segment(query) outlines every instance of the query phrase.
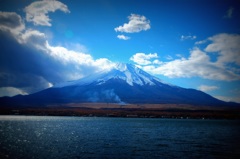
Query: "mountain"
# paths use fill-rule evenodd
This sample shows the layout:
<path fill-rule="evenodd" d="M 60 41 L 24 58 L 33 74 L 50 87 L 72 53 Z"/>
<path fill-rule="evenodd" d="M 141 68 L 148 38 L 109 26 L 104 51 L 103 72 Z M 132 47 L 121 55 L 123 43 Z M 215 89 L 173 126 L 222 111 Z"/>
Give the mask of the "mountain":
<path fill-rule="evenodd" d="M 199 105 L 216 106 L 227 105 L 231 103 L 221 101 L 205 93 L 198 90 L 182 88 L 180 87 L 165 83 L 158 78 L 151 75 L 133 65 L 129 64 L 124 64 L 120 63 L 108 71 L 100 72 L 98 73 L 79 80 L 61 83 L 54 86 L 54 87 L 32 94 L 23 96 L 19 95 L 11 98 L 9 97 L 1 98 L 0 102 L 5 105 L 42 105 L 57 104 L 72 103 L 95 102 L 103 103 L 136 104 L 184 104 Z"/>

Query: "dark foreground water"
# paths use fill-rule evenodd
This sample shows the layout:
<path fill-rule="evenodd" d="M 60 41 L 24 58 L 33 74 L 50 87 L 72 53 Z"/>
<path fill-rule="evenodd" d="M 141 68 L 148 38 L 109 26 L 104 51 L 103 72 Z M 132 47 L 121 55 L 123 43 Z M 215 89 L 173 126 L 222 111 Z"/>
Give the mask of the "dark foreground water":
<path fill-rule="evenodd" d="M 210 158 L 227 158 L 240 158 L 240 126 L 239 121 L 215 120 L 169 119 L 146 119 L 128 118 L 72 117 L 50 117 L 28 116 L 0 116 L 0 158 L 21 158 L 25 159 L 42 158 L 46 159 L 49 158 L 138 158 L 186 158 L 188 159 L 201 158 L 205 159 Z"/>

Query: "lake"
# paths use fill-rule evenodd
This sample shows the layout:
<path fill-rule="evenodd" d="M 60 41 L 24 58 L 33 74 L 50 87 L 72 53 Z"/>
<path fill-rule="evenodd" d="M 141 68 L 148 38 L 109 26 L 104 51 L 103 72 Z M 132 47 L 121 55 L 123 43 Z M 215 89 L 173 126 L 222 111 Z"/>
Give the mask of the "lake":
<path fill-rule="evenodd" d="M 163 159 L 174 158 L 184 158 L 188 159 L 199 158 L 207 159 L 222 158 L 240 158 L 240 120 L 217 120 L 183 119 L 162 119 L 140 118 L 115 118 L 93 117 L 62 117 L 40 116 L 0 116 L 0 159 L 9 158 L 39 159 L 46 158 L 54 158 L 58 159 L 65 158 L 131 158 L 159 158 Z"/>

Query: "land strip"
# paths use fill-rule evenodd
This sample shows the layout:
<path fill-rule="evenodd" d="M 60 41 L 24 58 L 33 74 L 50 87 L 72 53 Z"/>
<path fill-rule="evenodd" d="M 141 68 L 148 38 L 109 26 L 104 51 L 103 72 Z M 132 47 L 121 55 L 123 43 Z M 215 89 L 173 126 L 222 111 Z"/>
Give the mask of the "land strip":
<path fill-rule="evenodd" d="M 110 117 L 128 117 L 151 118 L 169 118 L 192 119 L 190 118 L 199 119 L 240 119 L 240 108 L 232 107 L 204 106 L 200 106 L 177 104 L 127 104 L 105 103 L 69 103 L 71 104 L 53 105 L 42 106 L 22 107 L 0 107 L 0 115 L 41 115 L 64 116 L 87 116 Z"/>

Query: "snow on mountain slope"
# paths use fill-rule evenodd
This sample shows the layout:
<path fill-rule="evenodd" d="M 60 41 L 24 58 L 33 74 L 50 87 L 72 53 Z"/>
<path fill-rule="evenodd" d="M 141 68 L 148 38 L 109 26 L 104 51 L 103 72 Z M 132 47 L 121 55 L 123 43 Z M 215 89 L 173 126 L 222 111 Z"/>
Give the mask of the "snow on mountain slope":
<path fill-rule="evenodd" d="M 121 79 L 125 81 L 131 86 L 135 85 L 133 84 L 140 85 L 156 85 L 156 82 L 160 82 L 163 83 L 161 80 L 147 73 L 135 66 L 130 64 L 118 63 L 109 71 L 103 71 L 75 81 L 71 81 L 58 84 L 53 87 L 58 88 L 69 86 L 78 85 L 86 85 L 90 84 L 94 82 L 97 82 L 97 85 L 100 85 L 111 79 Z"/>
<path fill-rule="evenodd" d="M 114 66 L 111 70 L 107 71 L 103 71 L 81 79 L 74 81 L 62 83 L 55 86 L 36 93 L 25 96 L 18 96 L 11 98 L 6 99 L 5 97 L 2 101 L 5 105 L 40 105 L 68 103 L 81 103 L 88 102 L 111 103 L 136 103 L 140 104 L 144 103 L 151 104 L 183 104 L 215 106 L 228 105 L 228 103 L 218 100 L 207 94 L 198 90 L 184 88 L 165 83 L 156 77 L 149 74 L 133 65 L 129 64 L 125 64 L 119 63 Z"/>

